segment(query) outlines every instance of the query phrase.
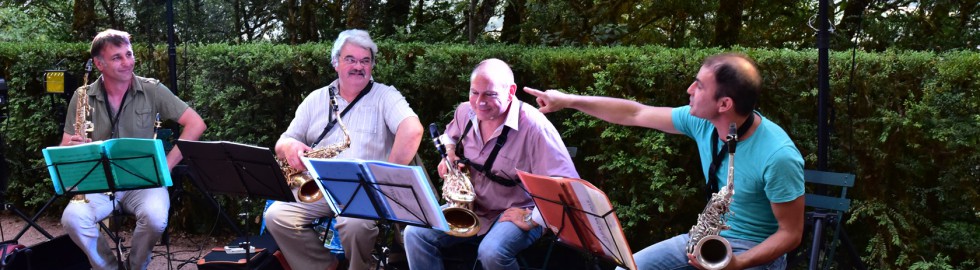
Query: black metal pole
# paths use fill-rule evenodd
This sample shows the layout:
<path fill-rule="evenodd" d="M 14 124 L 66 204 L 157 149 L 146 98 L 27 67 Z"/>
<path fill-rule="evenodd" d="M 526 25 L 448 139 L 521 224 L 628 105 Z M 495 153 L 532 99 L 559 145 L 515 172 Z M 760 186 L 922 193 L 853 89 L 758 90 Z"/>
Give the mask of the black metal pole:
<path fill-rule="evenodd" d="M 177 85 L 176 57 L 175 34 L 174 21 L 173 0 L 168 0 L 167 5 L 166 12 L 168 32 L 168 54 L 169 58 L 168 65 L 170 88 L 174 94 L 178 94 Z"/>
<path fill-rule="evenodd" d="M 829 128 L 828 124 L 829 96 L 829 24 L 828 16 L 829 0 L 820 0 L 819 5 L 818 17 L 820 22 L 817 40 L 818 54 L 818 147 L 817 164 L 818 170 L 827 171 L 828 164 Z"/>

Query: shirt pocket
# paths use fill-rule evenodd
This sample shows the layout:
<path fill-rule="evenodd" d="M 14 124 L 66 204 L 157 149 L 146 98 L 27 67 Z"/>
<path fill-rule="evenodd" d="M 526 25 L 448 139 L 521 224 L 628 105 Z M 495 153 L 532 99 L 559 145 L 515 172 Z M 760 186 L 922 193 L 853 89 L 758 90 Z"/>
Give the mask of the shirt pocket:
<path fill-rule="evenodd" d="M 530 172 L 530 164 L 518 164 L 518 159 L 514 153 L 504 153 L 505 149 L 501 149 L 497 156 L 495 163 L 494 161 L 492 172 L 498 176 L 508 179 L 518 181 L 517 170 L 521 170 Z"/>
<path fill-rule="evenodd" d="M 153 111 L 147 107 L 137 107 L 135 110 L 136 117 L 135 117 L 134 121 L 136 121 L 135 126 L 139 127 L 140 129 L 144 129 L 153 127 L 155 118 Z"/>
<path fill-rule="evenodd" d="M 374 134 L 378 133 L 379 119 L 380 116 L 376 105 L 362 104 L 355 104 L 355 108 L 352 109 L 346 117 L 342 117 L 345 119 L 345 125 L 353 132 L 368 134 Z"/>

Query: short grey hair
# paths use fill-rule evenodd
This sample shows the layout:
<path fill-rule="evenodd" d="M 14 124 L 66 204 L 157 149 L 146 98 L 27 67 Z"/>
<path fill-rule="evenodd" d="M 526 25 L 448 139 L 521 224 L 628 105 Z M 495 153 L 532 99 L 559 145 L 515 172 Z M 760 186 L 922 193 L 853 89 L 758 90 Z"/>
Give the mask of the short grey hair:
<path fill-rule="evenodd" d="M 372 40 L 368 32 L 360 29 L 350 29 L 341 32 L 335 41 L 331 51 L 331 64 L 335 67 L 337 66 L 340 60 L 340 52 L 343 46 L 348 43 L 370 50 L 373 63 L 375 60 L 375 56 L 377 53 L 377 45 Z"/>

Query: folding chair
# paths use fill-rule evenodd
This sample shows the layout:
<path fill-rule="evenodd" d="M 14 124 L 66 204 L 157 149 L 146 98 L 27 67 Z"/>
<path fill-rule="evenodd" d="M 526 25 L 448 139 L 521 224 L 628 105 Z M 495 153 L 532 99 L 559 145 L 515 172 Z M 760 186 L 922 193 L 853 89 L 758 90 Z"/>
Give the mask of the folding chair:
<path fill-rule="evenodd" d="M 854 186 L 855 175 L 851 174 L 811 170 L 804 170 L 804 177 L 807 185 L 815 190 L 827 192 L 805 193 L 805 205 L 811 210 L 806 213 L 808 224 L 812 224 L 812 241 L 809 251 L 809 264 L 808 269 L 812 270 L 819 269 L 829 269 L 834 260 L 835 251 L 842 231 L 841 226 L 843 215 L 850 209 L 850 201 L 847 197 L 847 190 Z M 828 229 L 831 234 L 829 246 L 824 246 L 824 242 L 828 240 L 824 234 Z M 823 262 L 821 267 L 821 257 Z"/>
<path fill-rule="evenodd" d="M 170 249 L 170 236 L 171 224 L 170 220 L 173 216 L 175 208 L 180 207 L 180 198 L 183 193 L 183 179 L 188 172 L 186 165 L 176 165 L 174 169 L 171 171 L 171 175 L 173 186 L 167 189 L 170 195 L 170 205 L 167 217 L 168 221 L 163 233 L 156 246 L 164 246 L 166 254 L 165 258 L 168 262 L 168 269 L 173 269 L 172 264 L 172 255 Z M 132 213 L 123 212 L 120 208 L 118 213 L 113 213 L 103 220 L 98 222 L 101 229 L 109 238 L 112 250 L 121 249 L 124 253 L 129 247 L 121 244 L 126 241 L 119 232 L 122 224 L 126 218 L 136 218 Z M 121 262 L 125 258 L 116 258 Z M 109 225 L 105 225 L 108 220 Z"/>

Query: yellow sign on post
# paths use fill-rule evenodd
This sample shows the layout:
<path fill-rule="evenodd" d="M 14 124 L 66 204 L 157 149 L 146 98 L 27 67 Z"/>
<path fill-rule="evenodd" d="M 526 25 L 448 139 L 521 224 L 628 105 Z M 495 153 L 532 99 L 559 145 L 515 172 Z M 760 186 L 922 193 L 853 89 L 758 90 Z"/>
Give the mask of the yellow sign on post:
<path fill-rule="evenodd" d="M 50 93 L 65 93 L 66 77 L 66 72 L 63 70 L 50 70 L 45 72 L 44 76 L 45 86 L 45 92 Z"/>

